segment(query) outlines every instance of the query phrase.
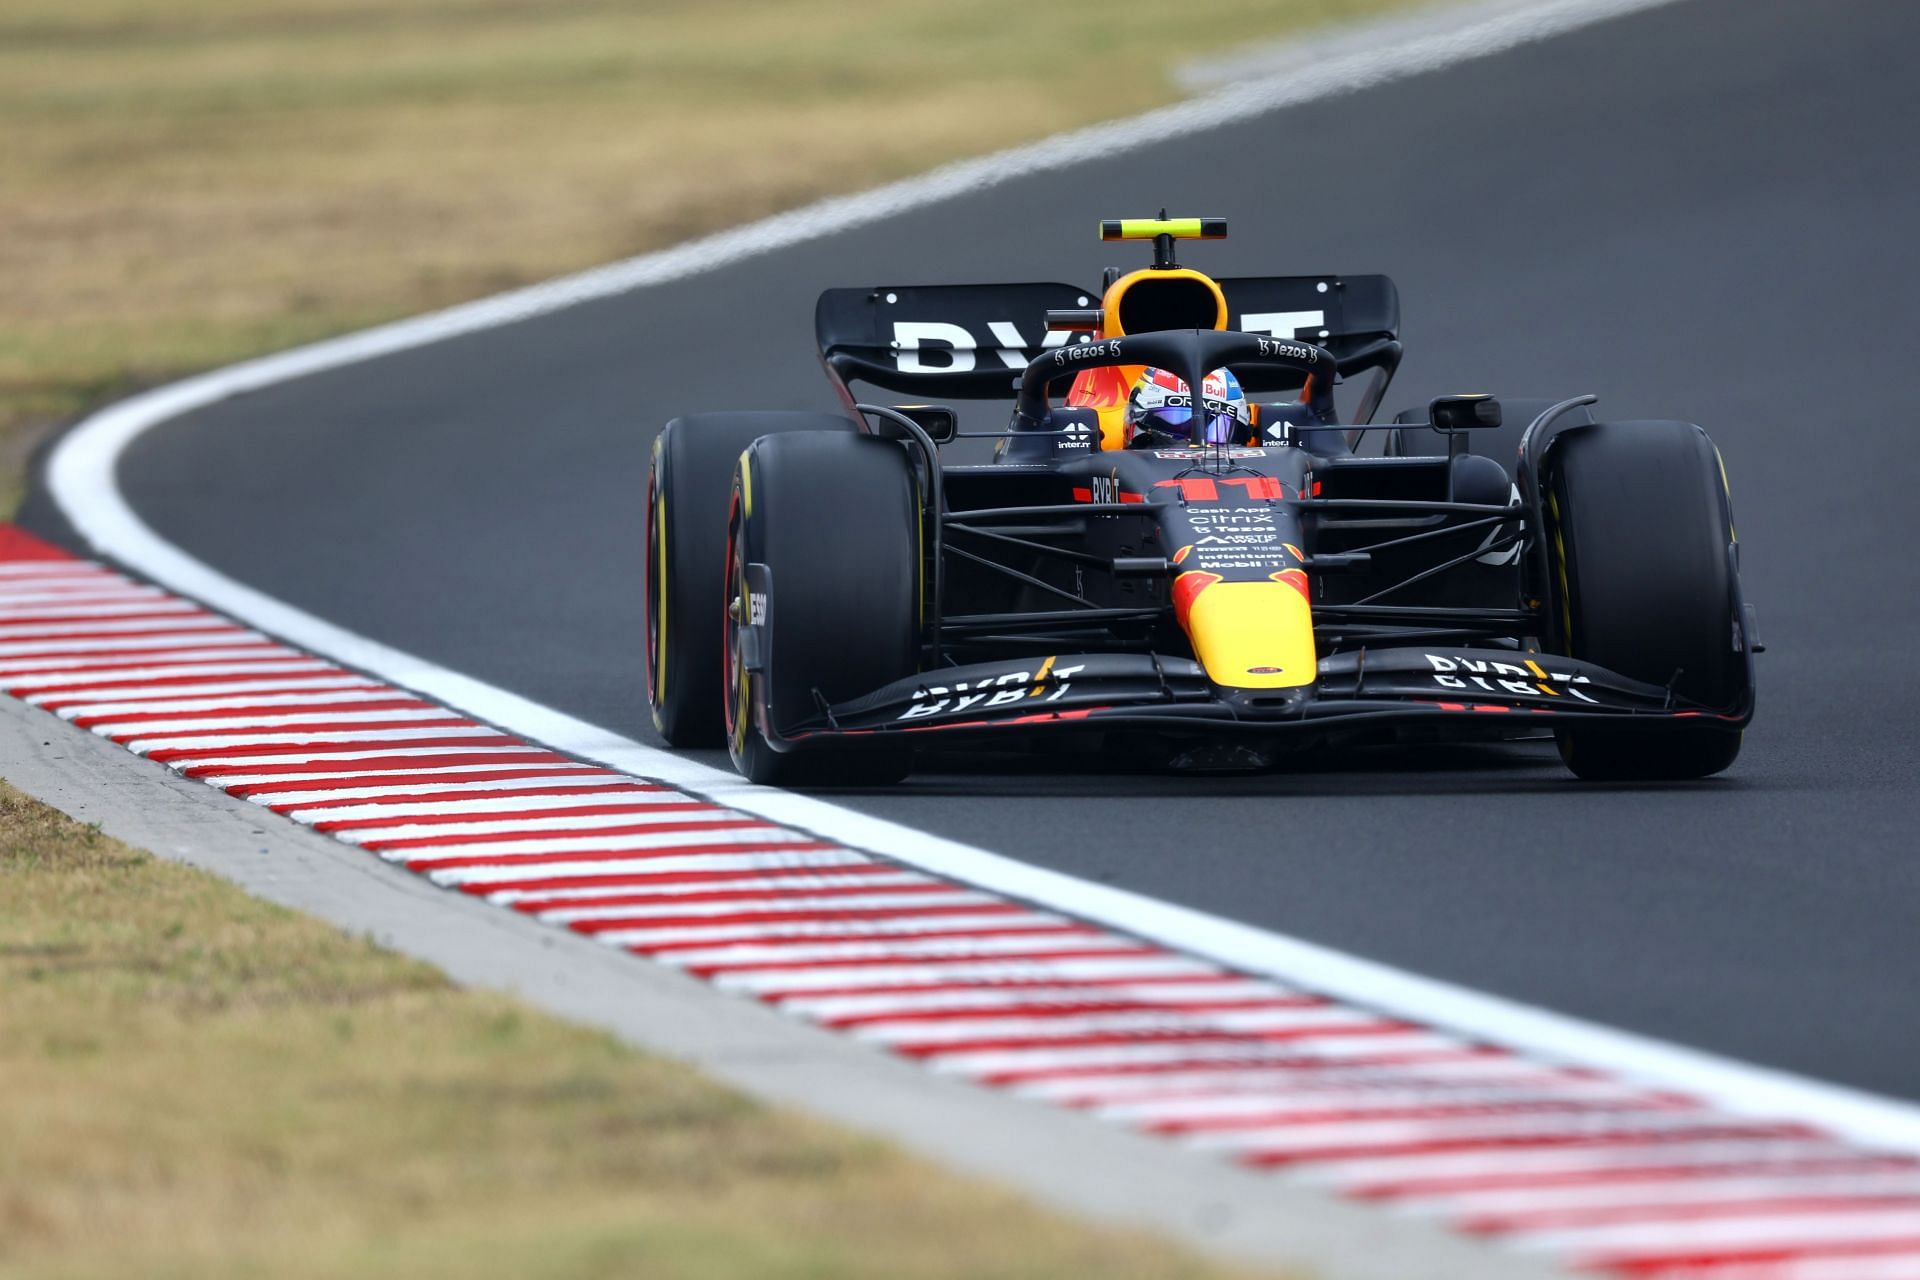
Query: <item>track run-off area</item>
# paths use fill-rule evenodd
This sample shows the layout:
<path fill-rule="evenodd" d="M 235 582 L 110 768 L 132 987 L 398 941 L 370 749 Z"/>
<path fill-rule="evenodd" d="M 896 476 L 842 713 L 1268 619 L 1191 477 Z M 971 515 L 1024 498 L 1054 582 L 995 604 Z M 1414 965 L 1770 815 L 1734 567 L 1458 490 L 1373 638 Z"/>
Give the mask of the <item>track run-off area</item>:
<path fill-rule="evenodd" d="M 454 882 L 479 860 L 577 855 L 645 877 L 632 852 L 688 838 L 632 819 L 768 823 L 800 847 L 684 856 L 822 858 L 884 880 L 884 927 L 812 886 L 752 884 L 749 910 L 665 911 L 628 883 L 616 902 L 576 905 L 606 868 L 474 879 L 513 904 L 663 956 L 775 946 L 832 976 L 754 991 L 946 1068 L 1415 1205 L 1569 1260 L 1645 1275 L 1920 1275 L 1920 1207 L 1908 1154 L 1862 1151 L 1870 1131 L 1893 1143 L 1911 1112 L 1845 1091 L 1920 1098 L 1920 874 L 1913 855 L 1916 681 L 1899 639 L 1916 624 L 1912 448 L 1894 394 L 1910 340 L 1920 176 L 1911 160 L 1920 11 L 1891 0 L 1796 6 L 1678 0 L 1375 83 L 1358 94 L 1312 95 L 1160 141 L 1150 126 L 869 222 L 704 261 L 428 335 L 213 388 L 184 384 L 92 419 L 60 446 L 27 520 L 338 663 L 281 692 L 343 725 L 280 755 L 356 753 L 406 775 L 369 733 L 496 742 L 564 792 L 532 809 L 484 779 L 432 779 L 474 799 L 414 798 L 420 778 L 359 782 L 329 764 L 330 786 L 402 792 L 324 797 L 271 769 L 237 774 L 362 844 Z M 640 501 L 651 434 L 674 413 L 709 407 L 828 407 L 808 335 L 813 297 L 828 285 L 1098 277 L 1094 218 L 1151 211 L 1196 188 L 1213 193 L 1235 236 L 1186 255 L 1220 274 L 1380 269 L 1401 283 L 1410 357 L 1389 409 L 1467 387 L 1520 396 L 1599 392 L 1610 416 L 1686 416 L 1710 429 L 1729 461 L 1747 583 L 1765 638 L 1759 719 L 1727 777 L 1684 788 L 1583 788 L 1538 749 L 1385 754 L 1239 779 L 1145 776 L 1115 760 L 965 769 L 937 761 L 899 790 L 804 799 L 721 786 L 713 761 L 654 752 L 640 682 Z M 220 688 L 232 674 L 141 667 L 102 699 L 60 654 L 115 650 L 113 613 L 44 614 L 32 580 L 101 571 L 38 568 L 8 575 L 8 673 L 63 673 L 96 730 L 204 765 L 227 725 L 254 737 L 300 723 Z M 848 983 L 843 967 L 992 974 L 1034 929 L 1095 948 L 1029 971 L 1037 1001 L 957 980 Z M 1438 1062 L 1501 1063 L 1441 1081 L 1419 1061 L 1345 1062 L 1369 1036 L 1408 1037 Z M 232 626 L 172 602 L 148 639 Z M 551 778 L 611 763 L 614 804 Z M 1171 971 L 1094 977 L 1102 946 Z M 1535 1056 L 1547 1047 L 1606 1070 L 1589 1077 Z"/>
<path fill-rule="evenodd" d="M 0 690 L 138 754 L 455 890 L 585 935 L 944 1073 L 1043 1104 L 1062 1106 L 1415 1215 L 1578 1270 L 1674 1277 L 1739 1265 L 1761 1275 L 1901 1275 L 1920 1250 L 1920 1127 L 1836 1097 L 1856 1140 L 1798 1117 L 1734 1108 L 1555 1055 L 1530 1055 L 1186 953 L 718 803 L 695 793 L 553 751 L 0 525 Z"/>

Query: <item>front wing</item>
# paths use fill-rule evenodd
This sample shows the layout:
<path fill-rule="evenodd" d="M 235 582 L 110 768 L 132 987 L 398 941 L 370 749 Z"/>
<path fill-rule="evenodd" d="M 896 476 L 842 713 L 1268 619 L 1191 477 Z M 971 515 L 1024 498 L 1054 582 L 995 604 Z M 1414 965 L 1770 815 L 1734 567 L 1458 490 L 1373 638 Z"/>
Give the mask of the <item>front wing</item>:
<path fill-rule="evenodd" d="M 1058 655 L 956 667 L 903 679 L 856 699 L 832 705 L 773 740 L 780 746 L 805 747 L 854 737 L 1016 735 L 1075 727 L 1156 730 L 1179 736 L 1245 733 L 1271 737 L 1393 730 L 1426 722 L 1456 721 L 1463 737 L 1528 735 L 1577 721 L 1609 720 L 1649 728 L 1710 722 L 1729 728 L 1743 727 L 1752 715 L 1750 695 L 1740 707 L 1714 708 L 1693 704 L 1662 687 L 1635 681 L 1598 666 L 1563 657 L 1506 650 L 1408 647 L 1342 653 L 1320 660 L 1316 684 L 1299 689 L 1239 690 L 1216 687 L 1193 659 L 1149 654 Z"/>

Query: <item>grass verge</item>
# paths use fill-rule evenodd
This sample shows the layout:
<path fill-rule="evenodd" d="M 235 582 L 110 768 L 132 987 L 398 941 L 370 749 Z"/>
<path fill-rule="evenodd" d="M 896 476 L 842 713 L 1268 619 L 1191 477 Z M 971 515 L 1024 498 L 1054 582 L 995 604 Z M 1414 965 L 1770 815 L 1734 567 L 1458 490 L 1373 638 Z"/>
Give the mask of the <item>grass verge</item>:
<path fill-rule="evenodd" d="M 1168 72 L 1180 60 L 1424 0 L 1189 0 L 1175 13 L 1145 0 L 1031 6 L 1019 0 L 849 8 L 835 0 L 408 0 L 10 0 L 0 13 L 0 518 L 15 508 L 27 447 L 49 425 L 147 383 L 522 284 L 1179 96 Z M 0 1275 L 1005 1276 L 1222 1274 L 1159 1243 L 1076 1226 L 847 1134 L 767 1108 L 498 996 L 455 990 L 438 973 L 106 838 L 0 787 Z"/>
<path fill-rule="evenodd" d="M 1022 0 L 847 6 L 839 0 L 406 0 L 10 0 L 0 8 L 0 508 L 1 519 L 16 505 L 23 437 L 137 386 L 677 242 L 691 235 L 1181 96 L 1168 74 L 1178 60 L 1428 0 L 1188 0 L 1176 10 L 1143 0 L 1031 5 Z"/>
<path fill-rule="evenodd" d="M 494 994 L 457 989 L 435 970 L 112 840 L 0 783 L 0 1191 L 0 1276 L 536 1277 L 1215 1277 L 1233 1274 L 1146 1236 L 1100 1230 L 1040 1212 L 1008 1193 L 945 1173 L 881 1143 L 757 1103 L 688 1071 Z"/>

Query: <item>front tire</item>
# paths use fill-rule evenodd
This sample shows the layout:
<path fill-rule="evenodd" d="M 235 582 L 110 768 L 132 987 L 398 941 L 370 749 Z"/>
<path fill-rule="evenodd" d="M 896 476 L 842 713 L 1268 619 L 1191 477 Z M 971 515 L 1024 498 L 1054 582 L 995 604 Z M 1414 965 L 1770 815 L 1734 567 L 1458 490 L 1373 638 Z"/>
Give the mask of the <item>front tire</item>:
<path fill-rule="evenodd" d="M 912 751 L 902 744 L 876 750 L 836 743 L 781 751 L 769 740 L 819 717 L 822 706 L 852 699 L 918 671 L 922 609 L 921 490 L 906 451 L 896 443 L 865 435 L 801 433 L 759 440 L 740 457 L 731 494 L 726 582 L 724 700 L 729 751 L 739 772 L 755 783 L 784 786 L 881 785 L 899 782 L 911 771 Z M 741 643 L 743 626 L 760 612 L 761 670 L 749 672 Z M 766 565 L 769 598 L 756 603 L 747 593 L 746 566 Z"/>
<path fill-rule="evenodd" d="M 728 495 L 738 457 L 757 438 L 800 431 L 854 433 L 852 420 L 836 415 L 800 412 L 738 412 L 689 415 L 670 421 L 654 441 L 648 477 L 646 518 L 645 619 L 646 690 L 655 727 L 670 746 L 685 749 L 719 747 L 724 741 L 721 660 L 721 615 L 723 607 Z"/>
<path fill-rule="evenodd" d="M 1714 708 L 1736 707 L 1746 694 L 1747 660 L 1736 644 L 1736 576 L 1730 503 L 1717 451 L 1702 429 L 1684 422 L 1615 422 L 1568 433 L 1554 444 L 1544 486 L 1556 636 L 1566 653 Z M 1683 780 L 1710 776 L 1731 766 L 1741 747 L 1740 731 L 1713 724 L 1670 726 L 1595 725 L 1563 728 L 1555 734 L 1564 763 L 1582 779 L 1608 781 Z"/>

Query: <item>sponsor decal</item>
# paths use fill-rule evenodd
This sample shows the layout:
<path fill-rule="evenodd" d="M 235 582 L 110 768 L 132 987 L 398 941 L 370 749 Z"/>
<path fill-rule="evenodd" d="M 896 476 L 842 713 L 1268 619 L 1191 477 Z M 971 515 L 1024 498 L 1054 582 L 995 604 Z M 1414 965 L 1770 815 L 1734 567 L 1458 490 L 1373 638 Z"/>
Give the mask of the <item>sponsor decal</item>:
<path fill-rule="evenodd" d="M 1054 351 L 1053 359 L 1056 367 L 1065 367 L 1073 363 L 1118 356 L 1120 352 L 1120 345 L 1117 339 L 1098 342 L 1077 344 L 1061 347 Z"/>
<path fill-rule="evenodd" d="M 1069 677 L 1085 669 L 1084 664 L 1067 667 L 1054 667 L 1054 657 L 1048 657 L 1037 671 L 1021 670 L 988 675 L 969 681 L 956 681 L 943 685 L 927 685 L 918 690 L 910 706 L 895 720 L 906 721 L 972 710 L 1011 706 L 1034 698 L 1049 704 L 1064 696 L 1072 687 Z"/>
<path fill-rule="evenodd" d="M 1274 510 L 1268 507 L 1238 507 L 1234 508 L 1213 508 L 1190 511 L 1186 515 L 1187 523 L 1196 528 L 1219 528 L 1256 526 L 1261 527 L 1271 526 L 1274 522 Z"/>
<path fill-rule="evenodd" d="M 1193 400 L 1189 386 L 1172 372 L 1158 368 L 1149 368 L 1136 388 L 1136 393 L 1148 397 L 1142 402 L 1154 408 L 1192 408 Z M 1203 406 L 1212 409 L 1223 409 L 1237 386 L 1237 382 L 1229 384 L 1227 370 L 1217 369 L 1205 375 L 1202 384 L 1201 402 Z"/>
<path fill-rule="evenodd" d="M 1266 551 L 1235 548 L 1216 548 L 1212 549 L 1196 547 L 1194 562 L 1196 566 L 1213 571 L 1228 570 L 1237 572 L 1270 570 L 1276 565 L 1285 565 L 1285 557 Z"/>
<path fill-rule="evenodd" d="M 1172 562 L 1244 581 L 1248 576 L 1271 577 L 1284 570 L 1297 570 L 1304 559 L 1298 546 L 1284 541 L 1274 507 L 1188 507 L 1180 509 L 1174 527 L 1184 521 L 1186 541 L 1172 557 Z"/>
<path fill-rule="evenodd" d="M 764 592 L 760 593 L 748 592 L 749 617 L 750 625 L 755 626 L 761 626 L 766 623 L 767 615 L 767 597 Z"/>
<path fill-rule="evenodd" d="M 1286 570 L 1297 572 L 1298 555 L 1290 556 L 1289 544 L 1279 542 L 1270 528 L 1239 532 L 1229 531 L 1221 532 L 1202 529 L 1191 547 L 1194 568 L 1243 577 L 1249 573 L 1273 577 Z"/>
<path fill-rule="evenodd" d="M 988 322 L 989 337 L 984 340 L 961 324 L 933 321 L 895 321 L 891 345 L 899 371 L 911 374 L 963 373 L 975 370 L 979 351 L 991 349 L 1001 363 L 1010 370 L 1023 370 L 1029 363 L 1027 352 L 1034 348 L 1011 320 Z M 1065 332 L 1046 332 L 1037 347 L 1042 351 L 1062 347 L 1075 335 Z M 929 363 L 922 354 L 944 356 L 944 363 Z"/>
<path fill-rule="evenodd" d="M 1578 700 L 1598 705 L 1597 701 L 1575 686 L 1592 684 L 1588 677 L 1573 673 L 1551 672 L 1532 659 L 1523 659 L 1521 664 L 1497 660 L 1479 660 L 1426 653 L 1425 657 L 1431 666 L 1433 680 L 1441 687 L 1453 690 L 1480 689 L 1490 693 L 1529 696 L 1540 694 L 1555 697 L 1570 695 Z"/>
<path fill-rule="evenodd" d="M 1264 338 L 1256 338 L 1259 355 L 1280 357 L 1311 364 L 1319 362 L 1320 352 L 1318 348 L 1301 343 Z"/>
<path fill-rule="evenodd" d="M 1106 476 L 1091 477 L 1086 486 L 1076 486 L 1072 491 L 1073 501 L 1083 503 L 1143 503 L 1147 501 L 1146 495 L 1120 488 L 1117 477 L 1111 473 Z"/>
<path fill-rule="evenodd" d="M 1151 456 L 1161 460 L 1191 462 L 1201 457 L 1208 459 L 1222 458 L 1235 459 L 1265 457 L 1267 451 L 1263 448 L 1244 448 L 1226 449 L 1206 447 L 1204 453 L 1200 452 L 1203 446 L 1189 446 L 1184 449 L 1160 450 L 1149 451 Z"/>
<path fill-rule="evenodd" d="M 1289 339 L 1298 337 L 1301 330 L 1308 330 L 1319 337 L 1327 337 L 1325 310 L 1301 310 L 1285 312 L 1244 313 L 1240 318 L 1238 327 L 1241 332 L 1268 335 L 1275 338 Z"/>

